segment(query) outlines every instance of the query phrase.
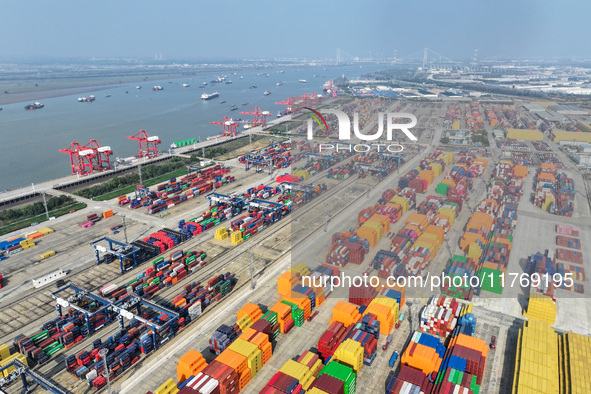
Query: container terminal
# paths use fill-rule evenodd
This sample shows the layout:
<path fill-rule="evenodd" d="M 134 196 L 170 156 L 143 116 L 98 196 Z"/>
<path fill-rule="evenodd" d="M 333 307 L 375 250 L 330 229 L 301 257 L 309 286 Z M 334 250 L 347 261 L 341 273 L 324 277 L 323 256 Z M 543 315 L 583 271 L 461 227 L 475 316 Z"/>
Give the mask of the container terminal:
<path fill-rule="evenodd" d="M 153 142 L 153 157 L 145 147 L 140 162 L 184 154 L 240 137 L 268 134 L 272 139 L 259 148 L 226 160 L 215 159 L 185 168 L 187 174 L 104 201 L 88 200 L 55 185 L 103 176 L 115 170 L 82 165 L 92 146 L 70 147 L 66 153 L 76 157 L 72 177 L 36 188 L 87 203 L 86 208 L 1 237 L 0 344 L 0 387 L 6 392 L 88 393 L 93 392 L 153 393 L 470 393 L 587 392 L 591 346 L 585 269 L 591 213 L 584 167 L 588 110 L 577 113 L 564 108 L 561 123 L 544 118 L 558 103 L 510 98 L 451 97 L 415 100 L 407 97 L 368 97 L 361 100 L 338 95 L 332 82 L 324 99 L 312 95 L 280 101 L 289 111 L 271 123 L 238 131 L 241 124 L 231 118 L 213 122 L 224 130 L 219 140 L 187 143 L 163 154 L 146 131 L 132 136 L 139 144 Z M 337 117 L 325 115 L 326 127 L 312 122 L 309 109 L 338 108 L 352 118 L 356 112 L 361 134 L 373 134 L 381 114 L 414 114 L 416 143 L 398 132 L 394 141 L 381 138 L 372 143 L 403 145 L 403 151 L 378 151 L 356 136 L 346 143 L 337 139 Z M 31 193 L 21 190 L 1 195 L 7 205 Z M 347 286 L 333 286 L 345 277 L 376 278 Z M 279 122 L 292 124 L 289 133 L 275 133 Z M 424 279 L 423 286 L 397 279 Z M 306 138 L 309 126 L 314 128 L 314 139 Z"/>

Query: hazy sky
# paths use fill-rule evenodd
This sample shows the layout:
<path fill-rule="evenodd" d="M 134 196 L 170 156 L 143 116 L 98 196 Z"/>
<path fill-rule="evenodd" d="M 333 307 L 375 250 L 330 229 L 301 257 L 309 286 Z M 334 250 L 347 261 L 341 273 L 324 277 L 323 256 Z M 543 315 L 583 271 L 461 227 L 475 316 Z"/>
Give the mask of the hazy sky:
<path fill-rule="evenodd" d="M 203 59 L 261 57 L 335 57 L 336 48 L 341 48 L 343 55 L 391 57 L 396 49 L 399 58 L 418 53 L 427 47 L 446 57 L 470 58 L 477 47 L 481 57 L 591 57 L 591 25 L 588 20 L 591 8 L 587 0 L 552 1 L 548 0 L 372 0 L 365 1 L 309 0 L 284 1 L 256 0 L 247 1 L 153 0 L 2 0 L 0 4 L 0 58 L 25 57 L 120 57 L 153 58 L 155 53 L 161 53 L 166 58 L 199 58 Z"/>

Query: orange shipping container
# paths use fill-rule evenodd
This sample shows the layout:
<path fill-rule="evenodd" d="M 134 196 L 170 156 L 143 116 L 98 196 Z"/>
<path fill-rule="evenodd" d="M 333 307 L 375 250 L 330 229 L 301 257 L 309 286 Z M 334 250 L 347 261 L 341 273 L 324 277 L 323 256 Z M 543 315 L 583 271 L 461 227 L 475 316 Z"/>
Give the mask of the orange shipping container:
<path fill-rule="evenodd" d="M 177 369 L 177 379 L 180 383 L 184 381 L 191 376 L 196 375 L 204 369 L 208 365 L 205 360 L 202 354 L 192 349 L 184 355 L 178 360 Z"/>
<path fill-rule="evenodd" d="M 235 370 L 237 374 L 241 376 L 246 370 L 250 376 L 250 371 L 247 365 L 247 358 L 243 355 L 236 352 L 230 349 L 225 349 L 221 354 L 216 357 L 216 361 L 220 362 L 226 365 Z"/>

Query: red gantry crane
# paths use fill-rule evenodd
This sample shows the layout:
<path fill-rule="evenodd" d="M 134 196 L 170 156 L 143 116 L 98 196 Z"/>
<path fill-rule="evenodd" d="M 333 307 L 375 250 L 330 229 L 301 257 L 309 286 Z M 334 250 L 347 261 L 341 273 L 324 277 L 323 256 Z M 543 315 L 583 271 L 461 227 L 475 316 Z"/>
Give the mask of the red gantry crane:
<path fill-rule="evenodd" d="M 70 155 L 70 162 L 72 173 L 73 174 L 85 175 L 93 173 L 92 158 L 93 154 L 94 156 L 94 151 L 83 146 L 82 146 L 77 142 L 72 142 L 69 148 L 61 149 L 59 151 Z"/>
<path fill-rule="evenodd" d="M 157 145 L 161 143 L 161 141 L 158 136 L 149 136 L 145 130 L 141 130 L 141 131 L 134 135 L 125 138 L 135 140 L 139 142 L 139 152 L 137 157 L 145 157 L 149 159 L 154 158 L 158 156 L 158 152 Z"/>
<path fill-rule="evenodd" d="M 111 169 L 110 162 L 110 156 L 114 153 L 109 146 L 102 146 L 94 139 L 89 141 L 83 148 L 92 149 L 94 153 L 91 159 L 92 166 L 94 171 L 103 171 Z"/>
<path fill-rule="evenodd" d="M 220 121 L 215 122 L 211 122 L 211 124 L 219 125 L 223 125 L 223 130 L 222 137 L 225 136 L 236 136 L 237 134 L 237 129 L 238 123 L 232 119 L 226 116 Z"/>
<path fill-rule="evenodd" d="M 110 164 L 110 156 L 114 153 L 108 145 L 103 147 L 95 140 L 91 140 L 85 145 L 81 145 L 77 142 L 73 142 L 67 149 L 60 149 L 60 152 L 69 154 L 72 174 L 86 175 L 111 169 Z"/>
<path fill-rule="evenodd" d="M 255 106 L 253 110 L 248 111 L 244 112 L 240 112 L 240 114 L 250 115 L 254 115 L 254 120 L 252 126 L 253 127 L 262 126 L 260 127 L 265 127 L 266 125 L 266 117 L 270 116 L 270 115 L 269 111 L 263 111 L 257 106 Z"/>

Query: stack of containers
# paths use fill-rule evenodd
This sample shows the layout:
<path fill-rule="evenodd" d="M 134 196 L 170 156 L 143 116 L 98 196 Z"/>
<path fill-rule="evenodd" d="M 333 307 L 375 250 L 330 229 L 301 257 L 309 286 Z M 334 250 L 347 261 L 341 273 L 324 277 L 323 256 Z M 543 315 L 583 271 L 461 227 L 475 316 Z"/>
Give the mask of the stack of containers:
<path fill-rule="evenodd" d="M 261 310 L 259 306 L 252 303 L 248 303 L 240 309 L 237 313 L 237 324 L 240 328 L 243 331 L 251 326 L 256 321 L 261 318 L 262 314 Z"/>
<path fill-rule="evenodd" d="M 558 393 L 560 386 L 560 374 L 558 352 L 559 340 L 558 336 L 550 324 L 533 319 L 529 319 L 520 330 L 516 353 L 514 382 L 513 386 L 515 394 L 538 393 Z M 587 388 L 582 392 L 587 392 Z"/>
<path fill-rule="evenodd" d="M 177 379 L 180 383 L 186 380 L 191 376 L 195 376 L 205 368 L 207 364 L 202 354 L 192 349 L 184 355 L 178 360 L 177 369 Z"/>
<path fill-rule="evenodd" d="M 349 303 L 357 305 L 368 305 L 369 303 L 378 293 L 375 288 L 366 283 L 358 287 L 353 285 L 349 289 Z"/>
<path fill-rule="evenodd" d="M 291 306 L 281 302 L 279 302 L 269 309 L 277 314 L 277 321 L 280 327 L 281 333 L 288 333 L 294 325 L 294 321 L 292 317 L 292 310 Z"/>
<path fill-rule="evenodd" d="M 386 390 L 386 394 L 411 393 L 432 393 L 433 384 L 426 375 L 417 369 L 402 365 L 397 376 L 392 377 L 387 386 Z"/>
<path fill-rule="evenodd" d="M 351 367 L 347 366 L 335 361 L 331 361 L 323 367 L 318 376 L 318 379 L 322 378 L 322 376 L 327 375 L 331 377 L 344 383 L 343 390 L 345 394 L 354 394 L 356 391 L 356 385 L 357 375 Z M 335 388 L 339 388 L 339 385 L 336 385 Z M 326 386 L 327 388 L 330 386 Z"/>
<path fill-rule="evenodd" d="M 556 323 L 555 322 L 556 316 L 556 304 L 552 298 L 536 292 L 532 292 L 530 295 L 527 311 L 523 313 L 524 317 L 528 317 L 530 319 L 534 319 L 552 324 Z"/>
<path fill-rule="evenodd" d="M 377 354 L 377 338 L 373 334 L 366 331 L 362 329 L 354 329 L 350 335 L 350 339 L 359 343 L 363 350 L 363 364 L 370 366 L 373 362 Z"/>
<path fill-rule="evenodd" d="M 312 302 L 311 298 L 314 296 L 309 297 L 301 295 L 296 297 L 285 297 L 280 301 L 292 306 L 292 319 L 293 317 L 295 322 L 295 317 L 298 316 L 299 321 L 299 310 L 303 311 L 302 312 L 302 317 L 304 321 L 311 315 L 312 307 Z"/>
<path fill-rule="evenodd" d="M 421 203 L 417 208 L 417 213 L 422 215 L 426 215 L 429 220 L 431 220 L 436 216 L 439 209 L 443 205 L 444 201 L 442 198 L 437 197 L 433 196 L 429 196 L 426 200 Z"/>
<path fill-rule="evenodd" d="M 433 296 L 428 304 L 423 310 L 421 314 L 419 327 L 420 331 L 445 338 L 455 329 L 461 309 L 461 305 L 457 302 L 455 298 L 443 296 Z"/>
<path fill-rule="evenodd" d="M 339 322 L 346 327 L 352 324 L 357 322 L 361 317 L 357 308 L 355 305 L 341 301 L 340 301 L 333 307 L 332 316 L 329 323 Z"/>
<path fill-rule="evenodd" d="M 318 340 L 318 351 L 324 360 L 328 360 L 334 353 L 338 347 L 354 329 L 355 324 L 350 324 L 346 326 L 337 321 L 335 321 L 330 323 L 329 327 L 321 335 Z"/>
<path fill-rule="evenodd" d="M 301 283 L 301 275 L 297 272 L 292 272 L 290 269 L 281 275 L 277 280 L 278 294 L 284 296 L 289 296 L 291 293 L 291 289 L 296 285 Z"/>
<path fill-rule="evenodd" d="M 212 334 L 209 340 L 209 347 L 212 353 L 218 355 L 228 348 L 231 343 L 237 339 L 242 332 L 239 326 L 235 325 L 231 327 L 224 324 L 221 324 Z"/>
<path fill-rule="evenodd" d="M 401 364 L 415 369 L 422 372 L 425 375 L 430 375 L 435 376 L 439 370 L 445 353 L 445 348 L 441 342 L 437 338 L 424 333 L 415 332 L 412 337 L 409 344 L 402 355 L 401 360 Z"/>
<path fill-rule="evenodd" d="M 392 331 L 394 324 L 398 319 L 399 307 L 397 300 L 383 296 L 372 300 L 364 311 L 364 315 L 371 314 L 380 322 L 380 333 L 383 335 L 387 335 Z"/>
<path fill-rule="evenodd" d="M 451 338 L 440 369 L 435 380 L 435 387 L 433 392 L 443 392 L 447 393 L 456 392 L 468 392 L 479 393 L 486 362 L 488 347 L 482 339 L 477 338 L 460 333 L 456 330 Z"/>
<path fill-rule="evenodd" d="M 453 255 L 443 273 L 444 277 L 444 280 L 441 287 L 441 292 L 446 295 L 466 300 L 472 299 L 473 295 L 473 291 L 470 286 L 469 281 L 470 278 L 475 275 L 478 266 L 477 261 L 471 258 L 457 255 Z M 460 277 L 461 279 L 457 279 L 454 283 L 454 277 Z"/>
<path fill-rule="evenodd" d="M 357 341 L 353 339 L 349 338 L 342 342 L 335 351 L 331 360 L 336 361 L 353 369 L 353 371 L 357 374 L 360 370 L 364 362 L 364 349 L 361 344 Z M 358 338 L 361 336 L 360 334 Z"/>

